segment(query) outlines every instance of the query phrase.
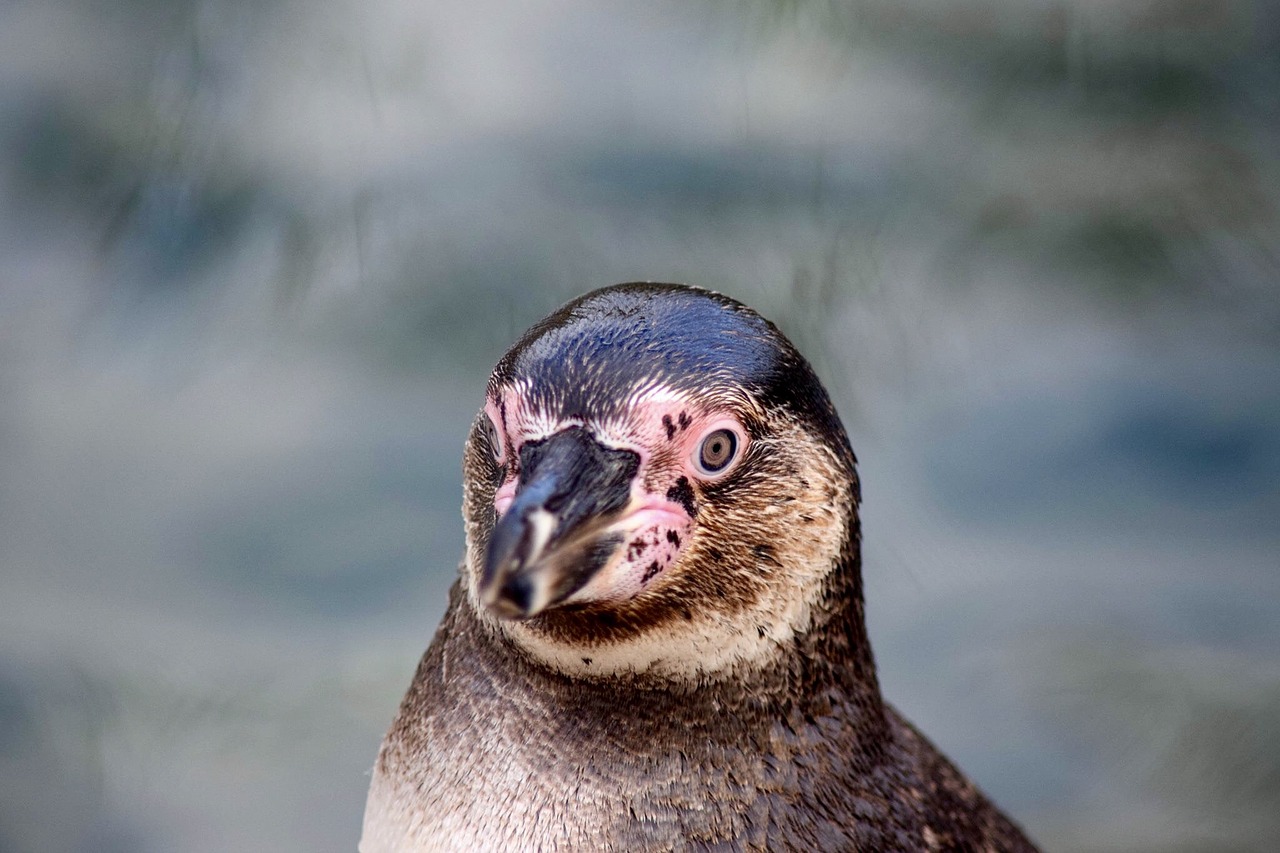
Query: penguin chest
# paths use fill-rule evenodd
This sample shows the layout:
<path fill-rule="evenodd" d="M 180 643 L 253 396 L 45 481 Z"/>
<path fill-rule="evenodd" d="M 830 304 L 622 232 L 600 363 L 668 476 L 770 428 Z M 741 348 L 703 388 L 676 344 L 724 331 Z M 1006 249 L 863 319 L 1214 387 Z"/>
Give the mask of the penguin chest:
<path fill-rule="evenodd" d="M 497 725 L 491 720 L 474 720 L 466 738 L 442 731 L 413 750 L 412 761 L 394 743 L 385 747 L 370 790 L 360 851 L 559 849 L 684 850 L 699 839 L 708 844 L 732 839 L 747 849 L 764 849 L 772 810 L 792 797 L 769 788 L 766 764 L 748 756 L 710 766 L 677 749 L 624 750 L 602 737 L 598 743 L 567 743 L 541 733 Z"/>

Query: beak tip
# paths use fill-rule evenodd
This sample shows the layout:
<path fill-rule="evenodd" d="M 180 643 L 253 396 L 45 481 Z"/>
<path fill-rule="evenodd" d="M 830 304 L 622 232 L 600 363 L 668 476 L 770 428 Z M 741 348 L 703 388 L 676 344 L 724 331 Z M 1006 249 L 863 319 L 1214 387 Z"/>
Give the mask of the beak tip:
<path fill-rule="evenodd" d="M 526 573 L 510 573 L 496 579 L 481 590 L 481 598 L 484 605 L 495 615 L 505 619 L 522 620 L 535 616 L 544 609 L 546 603 L 540 589 L 536 577 Z"/>

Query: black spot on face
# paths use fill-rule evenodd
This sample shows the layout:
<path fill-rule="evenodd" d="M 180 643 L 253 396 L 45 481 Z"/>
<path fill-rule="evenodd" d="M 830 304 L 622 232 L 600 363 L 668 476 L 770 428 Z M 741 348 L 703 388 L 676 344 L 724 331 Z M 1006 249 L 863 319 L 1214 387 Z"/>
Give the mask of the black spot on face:
<path fill-rule="evenodd" d="M 658 562 L 654 560 L 646 569 L 641 579 L 641 583 L 647 583 L 659 572 L 660 568 Z"/>
<path fill-rule="evenodd" d="M 688 428 L 692 421 L 691 417 L 686 414 L 683 410 L 678 417 L 679 426 L 682 431 Z"/>
<path fill-rule="evenodd" d="M 668 441 L 672 440 L 676 432 L 676 427 L 670 415 L 663 415 L 662 419 L 662 423 L 665 429 Z"/>
<path fill-rule="evenodd" d="M 643 550 L 646 543 L 641 539 L 635 539 L 628 545 L 627 560 L 634 560 Z"/>
<path fill-rule="evenodd" d="M 678 548 L 680 545 L 681 540 L 678 534 L 675 530 L 668 530 L 666 533 L 666 538 L 668 542 Z"/>
<path fill-rule="evenodd" d="M 691 517 L 696 513 L 693 490 L 687 477 L 681 476 L 666 494 L 667 499 L 682 506 Z"/>

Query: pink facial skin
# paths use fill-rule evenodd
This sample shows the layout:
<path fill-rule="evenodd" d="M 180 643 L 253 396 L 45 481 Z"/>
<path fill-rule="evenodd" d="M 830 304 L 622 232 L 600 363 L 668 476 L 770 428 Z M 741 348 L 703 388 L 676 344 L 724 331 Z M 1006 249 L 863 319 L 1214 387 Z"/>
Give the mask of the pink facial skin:
<path fill-rule="evenodd" d="M 633 450 L 640 456 L 640 466 L 632 486 L 630 504 L 610 528 L 625 541 L 610 562 L 568 600 L 574 602 L 629 600 L 659 582 L 686 546 L 696 510 L 696 493 L 691 484 L 719 479 L 733 469 L 746 452 L 749 438 L 740 422 L 722 408 L 712 408 L 659 386 L 636 394 L 620 418 L 598 422 L 552 419 L 526 406 L 517 386 L 501 389 L 501 401 L 489 399 L 485 407 L 503 446 L 498 458 L 500 465 L 517 456 L 524 441 L 540 439 L 573 425 L 587 427 L 599 442 L 608 446 Z M 702 439 L 720 429 L 733 430 L 738 441 L 735 459 L 721 471 L 709 474 L 697 464 Z M 507 511 L 517 492 L 518 476 L 509 463 L 505 478 L 495 495 L 494 505 L 499 517 Z"/>

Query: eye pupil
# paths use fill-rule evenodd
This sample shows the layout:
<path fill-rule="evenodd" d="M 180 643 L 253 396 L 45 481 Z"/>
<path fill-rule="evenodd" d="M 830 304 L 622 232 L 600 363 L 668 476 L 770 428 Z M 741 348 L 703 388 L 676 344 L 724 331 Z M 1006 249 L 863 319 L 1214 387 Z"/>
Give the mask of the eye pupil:
<path fill-rule="evenodd" d="M 737 447 L 737 438 L 731 430 L 723 429 L 714 432 L 705 438 L 701 446 L 699 457 L 700 466 L 706 473 L 715 473 L 721 471 L 733 460 Z"/>

